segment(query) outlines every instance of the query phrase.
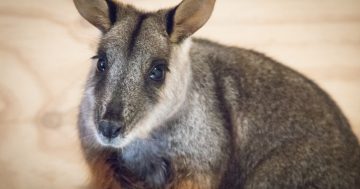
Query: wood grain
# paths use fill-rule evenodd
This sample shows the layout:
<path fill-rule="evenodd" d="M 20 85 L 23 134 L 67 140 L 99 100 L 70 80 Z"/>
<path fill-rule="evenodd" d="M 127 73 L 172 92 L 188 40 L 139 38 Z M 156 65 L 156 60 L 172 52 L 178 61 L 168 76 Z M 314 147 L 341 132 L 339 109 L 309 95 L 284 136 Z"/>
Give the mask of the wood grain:
<path fill-rule="evenodd" d="M 0 0 L 0 7 L 0 131 L 0 188 L 13 189 L 51 188 L 56 189 L 86 188 L 88 177 L 86 166 L 81 156 L 77 137 L 76 122 L 77 108 L 81 97 L 82 89 L 90 64 L 89 58 L 93 55 L 99 33 L 96 29 L 80 18 L 71 1 L 57 0 L 52 1 L 44 0 L 10 1 Z M 303 73 L 314 80 L 336 100 L 349 119 L 356 134 L 360 137 L 360 0 L 328 0 L 320 1 L 304 0 L 300 1 L 278 0 L 227 0 L 218 2 L 212 20 L 195 35 L 212 39 L 227 44 L 240 46 L 260 51 Z M 147 9 L 175 5 L 179 0 L 162 1 L 148 0 L 126 0 Z"/>

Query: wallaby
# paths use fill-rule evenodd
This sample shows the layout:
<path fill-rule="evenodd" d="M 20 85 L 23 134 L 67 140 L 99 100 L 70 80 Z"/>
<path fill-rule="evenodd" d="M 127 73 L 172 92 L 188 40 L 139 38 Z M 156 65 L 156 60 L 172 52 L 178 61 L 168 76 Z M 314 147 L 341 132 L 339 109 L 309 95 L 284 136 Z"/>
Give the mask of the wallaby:
<path fill-rule="evenodd" d="M 142 189 L 239 189 L 294 188 L 351 189 L 360 188 L 360 150 L 359 143 L 344 115 L 335 103 L 326 93 L 310 80 L 298 73 L 257 52 L 249 50 L 221 45 L 207 40 L 190 37 L 207 22 L 214 8 L 215 0 L 183 0 L 177 7 L 153 12 L 145 12 L 115 0 L 74 0 L 79 13 L 88 21 L 99 29 L 102 33 L 94 65 L 90 72 L 80 109 L 79 120 L 79 130 L 82 147 L 92 174 L 92 187 L 98 189 L 125 189 L 129 188 Z"/>

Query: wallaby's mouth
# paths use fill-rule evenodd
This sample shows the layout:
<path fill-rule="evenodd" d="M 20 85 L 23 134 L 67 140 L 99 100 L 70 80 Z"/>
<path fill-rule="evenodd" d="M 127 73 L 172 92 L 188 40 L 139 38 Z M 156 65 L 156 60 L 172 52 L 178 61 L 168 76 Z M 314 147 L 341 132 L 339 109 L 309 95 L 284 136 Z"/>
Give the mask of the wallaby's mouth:
<path fill-rule="evenodd" d="M 98 141 L 102 146 L 107 147 L 119 148 L 121 146 L 119 145 L 124 139 L 124 138 L 119 136 L 115 138 L 111 139 L 105 137 L 98 133 L 97 135 Z"/>

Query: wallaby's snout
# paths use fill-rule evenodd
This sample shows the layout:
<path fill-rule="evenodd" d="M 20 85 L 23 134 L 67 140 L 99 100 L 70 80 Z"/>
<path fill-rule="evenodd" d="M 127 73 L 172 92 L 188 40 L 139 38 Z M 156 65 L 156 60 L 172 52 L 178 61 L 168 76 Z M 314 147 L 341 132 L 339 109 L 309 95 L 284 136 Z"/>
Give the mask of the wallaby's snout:
<path fill-rule="evenodd" d="M 109 140 L 113 139 L 121 135 L 121 131 L 123 130 L 123 125 L 121 122 L 117 122 L 105 120 L 101 120 L 99 123 L 98 130 L 99 133 L 100 131 L 100 134 Z"/>

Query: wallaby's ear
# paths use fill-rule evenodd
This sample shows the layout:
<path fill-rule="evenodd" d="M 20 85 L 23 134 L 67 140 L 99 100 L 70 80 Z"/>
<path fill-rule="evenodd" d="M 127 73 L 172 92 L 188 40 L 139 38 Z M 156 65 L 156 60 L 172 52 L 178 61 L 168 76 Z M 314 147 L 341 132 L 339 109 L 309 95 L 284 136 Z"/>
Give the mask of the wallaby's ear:
<path fill-rule="evenodd" d="M 112 25 L 116 22 L 118 5 L 111 0 L 74 0 L 74 3 L 77 9 L 82 16 L 88 21 L 95 26 L 104 33 L 108 31 Z"/>
<path fill-rule="evenodd" d="M 176 43 L 190 36 L 203 26 L 207 22 L 211 15 L 213 11 L 216 0 L 183 0 L 177 7 L 169 12 L 167 30 L 170 36 L 172 42 Z"/>

